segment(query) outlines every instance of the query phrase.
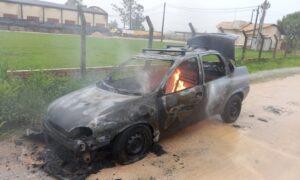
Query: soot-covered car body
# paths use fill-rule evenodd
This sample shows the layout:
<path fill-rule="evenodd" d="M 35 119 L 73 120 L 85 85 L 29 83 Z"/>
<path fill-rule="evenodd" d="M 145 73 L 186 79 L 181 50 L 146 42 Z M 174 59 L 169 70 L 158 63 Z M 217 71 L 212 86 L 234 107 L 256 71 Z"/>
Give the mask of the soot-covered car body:
<path fill-rule="evenodd" d="M 241 103 L 248 93 L 249 89 L 248 73 L 246 67 L 234 67 L 230 60 L 234 59 L 234 39 L 228 35 L 220 34 L 208 34 L 190 39 L 186 47 L 169 47 L 163 50 L 144 50 L 142 54 L 136 56 L 116 68 L 104 79 L 95 84 L 64 96 L 56 100 L 49 106 L 47 115 L 43 122 L 45 133 L 60 144 L 77 153 L 88 153 L 106 147 L 110 147 L 116 159 L 122 164 L 132 162 L 143 157 L 153 142 L 157 142 L 164 135 L 172 132 L 212 115 L 220 114 L 225 122 L 233 122 L 238 118 L 241 108 Z"/>

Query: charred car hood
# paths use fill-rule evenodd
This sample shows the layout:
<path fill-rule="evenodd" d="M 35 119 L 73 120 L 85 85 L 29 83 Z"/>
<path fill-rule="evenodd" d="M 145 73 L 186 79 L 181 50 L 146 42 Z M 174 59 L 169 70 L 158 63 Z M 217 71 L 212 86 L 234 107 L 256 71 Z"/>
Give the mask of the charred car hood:
<path fill-rule="evenodd" d="M 125 106 L 129 102 L 141 99 L 142 96 L 138 96 L 118 94 L 113 92 L 107 91 L 99 88 L 95 85 L 93 85 L 66 95 L 60 98 L 55 101 L 49 106 L 46 120 L 58 127 L 63 129 L 68 132 L 77 127 L 83 127 L 88 126 L 90 122 L 97 118 L 113 112 L 113 111 L 119 107 Z"/>

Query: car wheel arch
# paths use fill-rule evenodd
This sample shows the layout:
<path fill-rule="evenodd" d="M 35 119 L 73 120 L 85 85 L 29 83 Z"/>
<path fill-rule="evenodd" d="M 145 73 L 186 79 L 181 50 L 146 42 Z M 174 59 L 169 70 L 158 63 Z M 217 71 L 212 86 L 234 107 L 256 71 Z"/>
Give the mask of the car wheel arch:
<path fill-rule="evenodd" d="M 228 96 L 226 100 L 226 102 L 232 97 L 236 95 L 238 95 L 241 99 L 243 101 L 245 96 L 243 90 L 238 89 L 240 90 L 235 91 Z"/>
<path fill-rule="evenodd" d="M 147 122 L 137 122 L 132 124 L 131 124 L 124 127 L 119 130 L 116 134 L 113 139 L 113 141 L 120 135 L 125 131 L 130 128 L 132 128 L 132 127 L 141 125 L 149 128 L 151 132 L 152 136 L 153 139 L 155 130 L 153 126 Z"/>
<path fill-rule="evenodd" d="M 84 126 L 81 126 L 73 128 L 68 132 L 69 134 L 69 136 L 83 136 L 90 137 L 94 135 L 94 134 L 93 130 L 89 127 Z M 73 138 L 77 138 L 79 137 L 75 137 Z"/>

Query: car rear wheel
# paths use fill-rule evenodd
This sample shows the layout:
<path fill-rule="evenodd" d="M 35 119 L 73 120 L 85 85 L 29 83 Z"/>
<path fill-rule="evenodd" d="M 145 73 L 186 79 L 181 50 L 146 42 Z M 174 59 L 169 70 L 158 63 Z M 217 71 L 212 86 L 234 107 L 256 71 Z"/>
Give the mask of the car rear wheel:
<path fill-rule="evenodd" d="M 223 112 L 221 115 L 222 118 L 225 123 L 231 123 L 235 122 L 238 118 L 240 114 L 242 105 L 242 99 L 237 95 L 233 95 L 227 102 Z"/>
<path fill-rule="evenodd" d="M 141 159 L 146 155 L 153 142 L 152 139 L 151 130 L 146 126 L 142 125 L 138 125 L 138 126 L 131 127 L 126 130 L 117 137 L 113 145 L 113 154 L 116 161 L 121 164 L 127 164 L 132 163 Z"/>

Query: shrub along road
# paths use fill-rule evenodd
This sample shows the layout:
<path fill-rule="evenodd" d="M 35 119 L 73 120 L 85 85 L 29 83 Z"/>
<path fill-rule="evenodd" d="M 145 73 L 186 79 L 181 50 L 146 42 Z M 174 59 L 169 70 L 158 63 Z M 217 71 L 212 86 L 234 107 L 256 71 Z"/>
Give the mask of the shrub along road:
<path fill-rule="evenodd" d="M 162 140 L 160 143 L 167 153 L 159 157 L 151 154 L 142 160 L 133 164 L 129 165 L 103 169 L 96 174 L 92 175 L 88 178 L 92 180 L 99 179 L 194 179 L 295 179 L 299 179 L 300 173 L 300 144 L 299 140 L 300 134 L 299 128 L 300 124 L 298 120 L 300 115 L 300 75 L 297 75 L 266 82 L 253 84 L 249 95 L 243 104 L 243 109 L 239 120 L 234 124 L 223 124 L 217 116 L 198 123 Z M 20 176 L 23 179 L 35 179 L 48 178 L 44 174 L 33 167 L 32 155 L 29 154 L 32 144 L 22 141 L 22 145 L 14 145 L 20 143 L 13 140 L 19 137 L 12 137 L 12 139 L 0 142 L 0 157 L 1 161 L 0 166 L 1 178 L 6 179 L 15 179 Z"/>

